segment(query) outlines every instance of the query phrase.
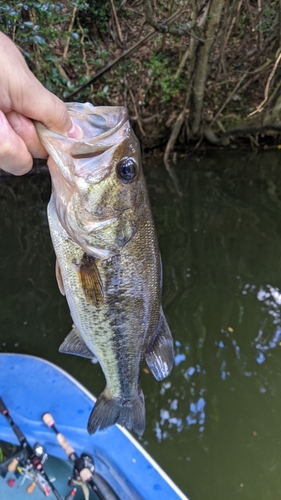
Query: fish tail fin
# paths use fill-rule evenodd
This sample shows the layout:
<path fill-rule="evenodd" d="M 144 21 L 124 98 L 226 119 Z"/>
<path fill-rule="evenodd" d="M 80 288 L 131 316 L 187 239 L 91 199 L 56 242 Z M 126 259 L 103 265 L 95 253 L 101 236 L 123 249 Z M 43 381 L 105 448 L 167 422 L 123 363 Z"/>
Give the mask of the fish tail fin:
<path fill-rule="evenodd" d="M 145 427 L 145 406 L 143 393 L 141 389 L 137 397 L 133 399 L 127 398 L 113 398 L 106 395 L 105 391 L 100 394 L 90 415 L 87 428 L 90 435 L 99 429 L 101 430 L 114 424 L 118 424 L 134 432 L 139 435 L 143 434 Z"/>

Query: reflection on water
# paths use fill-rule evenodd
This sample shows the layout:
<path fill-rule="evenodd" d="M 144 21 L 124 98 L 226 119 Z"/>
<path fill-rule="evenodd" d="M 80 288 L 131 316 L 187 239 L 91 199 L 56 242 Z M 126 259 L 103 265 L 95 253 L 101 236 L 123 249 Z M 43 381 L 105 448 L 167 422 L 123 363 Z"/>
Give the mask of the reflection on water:
<path fill-rule="evenodd" d="M 175 366 L 170 377 L 159 383 L 145 369 L 142 375 L 142 386 L 146 396 L 147 424 L 142 443 L 192 500 L 219 500 L 244 498 L 248 500 L 276 499 L 281 497 L 280 424 L 281 402 L 281 167 L 278 152 L 259 155 L 220 152 L 183 160 L 174 168 L 177 186 L 159 161 L 152 160 L 146 164 L 145 169 L 162 255 L 164 271 L 163 306 L 175 340 Z M 0 351 L 26 352 L 47 358 L 63 367 L 95 393 L 103 390 L 104 380 L 100 368 L 86 360 L 58 354 L 57 348 L 72 326 L 65 300 L 58 292 L 53 270 L 54 258 L 47 227 L 45 211 L 50 189 L 48 177 L 33 177 L 0 181 L 1 242 L 0 251 Z"/>

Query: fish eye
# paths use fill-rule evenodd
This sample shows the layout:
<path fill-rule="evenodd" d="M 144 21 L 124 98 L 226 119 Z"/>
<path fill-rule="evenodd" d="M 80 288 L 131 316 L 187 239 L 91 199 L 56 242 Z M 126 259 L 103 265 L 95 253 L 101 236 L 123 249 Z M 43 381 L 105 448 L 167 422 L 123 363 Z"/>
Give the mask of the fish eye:
<path fill-rule="evenodd" d="M 123 183 L 128 183 L 132 182 L 135 177 L 136 177 L 138 169 L 135 160 L 132 158 L 124 158 L 118 162 L 116 166 L 117 175 Z"/>

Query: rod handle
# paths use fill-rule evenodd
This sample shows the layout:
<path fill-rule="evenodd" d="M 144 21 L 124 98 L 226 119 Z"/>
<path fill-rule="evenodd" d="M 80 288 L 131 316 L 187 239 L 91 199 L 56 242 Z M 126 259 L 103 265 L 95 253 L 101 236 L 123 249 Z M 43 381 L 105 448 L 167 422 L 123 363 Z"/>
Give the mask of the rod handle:
<path fill-rule="evenodd" d="M 42 415 L 42 419 L 45 424 L 49 427 L 50 427 L 54 426 L 55 422 L 51 414 L 49 413 L 45 413 Z"/>
<path fill-rule="evenodd" d="M 60 445 L 67 455 L 69 458 L 73 453 L 75 456 L 75 451 L 69 443 L 63 434 L 59 433 L 55 427 L 55 423 L 54 419 L 50 413 L 46 413 L 42 415 L 42 419 L 45 424 L 50 428 L 51 426 L 55 432 L 57 436 L 57 439 Z"/>
<path fill-rule="evenodd" d="M 69 457 L 71 456 L 69 455 L 75 454 L 75 451 L 69 443 L 63 434 L 59 433 L 57 435 L 57 439 L 59 443 L 67 455 Z"/>
<path fill-rule="evenodd" d="M 17 458 L 13 458 L 10 463 L 9 463 L 7 468 L 9 472 L 14 472 L 16 469 L 19 462 Z"/>
<path fill-rule="evenodd" d="M 36 487 L 36 483 L 37 482 L 33 481 L 27 486 L 26 491 L 27 494 L 32 494 L 34 491 Z"/>

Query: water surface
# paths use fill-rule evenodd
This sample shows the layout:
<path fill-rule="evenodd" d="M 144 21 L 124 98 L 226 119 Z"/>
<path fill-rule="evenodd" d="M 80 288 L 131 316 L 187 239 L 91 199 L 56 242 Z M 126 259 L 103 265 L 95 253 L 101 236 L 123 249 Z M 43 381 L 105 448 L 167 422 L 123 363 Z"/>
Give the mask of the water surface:
<path fill-rule="evenodd" d="M 258 155 L 228 151 L 220 151 L 182 160 L 174 167 L 176 182 L 170 177 L 161 161 L 151 159 L 145 162 L 145 171 L 162 254 L 164 273 L 163 306 L 175 340 L 176 348 L 175 367 L 170 377 L 159 384 L 145 369 L 142 375 L 142 387 L 146 396 L 147 426 L 141 442 L 191 500 L 210 500 L 241 499 L 254 500 L 277 499 L 281 497 L 281 428 L 280 424 L 281 400 L 281 153 L 269 152 Z M 50 192 L 50 184 L 48 175 L 36 175 L 19 178 L 0 178 L 0 352 L 18 352 L 41 356 L 57 364 L 68 371 L 96 395 L 104 388 L 104 378 L 100 368 L 85 359 L 59 354 L 58 347 L 71 328 L 71 321 L 65 300 L 58 291 L 54 273 L 54 257 L 46 217 L 46 207 Z"/>

